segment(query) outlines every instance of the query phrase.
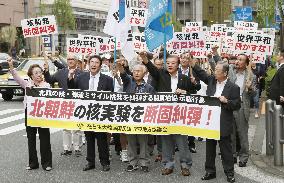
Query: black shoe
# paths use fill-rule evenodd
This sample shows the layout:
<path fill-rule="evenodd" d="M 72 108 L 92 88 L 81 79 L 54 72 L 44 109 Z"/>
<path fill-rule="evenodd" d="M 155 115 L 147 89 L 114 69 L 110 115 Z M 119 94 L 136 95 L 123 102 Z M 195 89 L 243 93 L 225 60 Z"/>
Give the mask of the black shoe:
<path fill-rule="evenodd" d="M 239 167 L 246 167 L 246 162 L 241 162 L 240 160 L 239 165 Z"/>
<path fill-rule="evenodd" d="M 126 169 L 127 172 L 131 172 L 137 170 L 138 168 L 138 166 L 137 165 L 133 166 L 134 165 L 128 165 Z"/>
<path fill-rule="evenodd" d="M 196 148 L 192 147 L 189 148 L 189 149 L 191 153 L 197 153 Z"/>
<path fill-rule="evenodd" d="M 234 164 L 238 163 L 237 162 L 237 157 L 234 157 Z"/>
<path fill-rule="evenodd" d="M 72 151 L 65 150 L 60 154 L 63 156 L 71 155 L 72 153 Z"/>
<path fill-rule="evenodd" d="M 83 169 L 83 171 L 87 171 L 93 169 L 95 169 L 95 165 L 88 164 L 87 163 Z"/>
<path fill-rule="evenodd" d="M 209 173 L 205 172 L 207 173 L 200 179 L 203 180 L 210 180 L 216 178 L 216 173 Z"/>
<path fill-rule="evenodd" d="M 149 168 L 146 166 L 141 166 L 141 170 L 144 172 L 149 172 Z"/>
<path fill-rule="evenodd" d="M 234 176 L 230 175 L 231 176 L 227 176 L 227 182 L 232 183 L 236 182 L 235 181 L 235 180 Z"/>
<path fill-rule="evenodd" d="M 203 138 L 198 137 L 198 141 L 203 141 Z"/>
<path fill-rule="evenodd" d="M 108 165 L 103 165 L 102 167 L 102 171 L 106 171 L 105 172 L 110 170 L 110 166 Z"/>
<path fill-rule="evenodd" d="M 75 150 L 75 156 L 78 157 L 82 156 L 82 155 L 81 151 L 77 150 Z"/>

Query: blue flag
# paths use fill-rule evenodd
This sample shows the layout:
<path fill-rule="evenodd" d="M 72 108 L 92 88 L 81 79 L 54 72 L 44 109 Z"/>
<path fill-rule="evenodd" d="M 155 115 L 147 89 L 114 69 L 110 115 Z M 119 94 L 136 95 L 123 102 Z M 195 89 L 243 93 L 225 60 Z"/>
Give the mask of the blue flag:
<path fill-rule="evenodd" d="M 149 11 L 147 23 L 145 29 L 145 33 L 146 43 L 149 50 L 149 51 L 153 51 L 156 48 L 163 44 L 167 41 L 171 40 L 173 37 L 172 13 L 172 0 L 150 0 L 149 3 Z"/>
<path fill-rule="evenodd" d="M 125 17 L 125 0 L 119 0 L 119 21 L 123 20 Z"/>

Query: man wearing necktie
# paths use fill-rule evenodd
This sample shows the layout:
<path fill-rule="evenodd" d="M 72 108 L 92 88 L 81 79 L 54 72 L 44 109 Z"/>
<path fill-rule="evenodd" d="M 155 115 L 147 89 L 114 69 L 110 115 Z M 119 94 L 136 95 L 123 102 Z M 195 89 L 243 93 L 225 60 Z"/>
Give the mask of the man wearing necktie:
<path fill-rule="evenodd" d="M 114 88 L 113 83 L 113 79 L 110 77 L 101 73 L 100 71 L 102 63 L 100 56 L 94 55 L 89 58 L 89 72 L 85 72 L 81 74 L 76 78 L 74 80 L 74 71 L 70 69 L 68 80 L 68 87 L 71 89 L 76 89 L 96 91 L 108 91 L 113 92 Z M 87 171 L 95 168 L 95 139 L 97 139 L 97 142 L 99 154 L 99 159 L 102 166 L 102 171 L 109 171 L 110 169 L 109 164 L 110 166 L 109 155 L 109 149 L 107 141 L 107 133 L 103 132 L 86 131 L 85 134 L 87 142 L 87 156 L 86 160 L 89 161 L 83 169 L 83 171 Z"/>
<path fill-rule="evenodd" d="M 219 98 L 221 104 L 220 125 L 220 136 L 219 145 L 220 149 L 223 168 L 225 173 L 227 177 L 227 182 L 235 182 L 234 173 L 234 162 L 231 141 L 231 135 L 233 131 L 233 126 L 234 118 L 233 111 L 240 109 L 240 91 L 239 87 L 228 79 L 229 65 L 225 63 L 218 62 L 216 66 L 214 75 L 208 75 L 205 70 L 202 70 L 199 66 L 192 63 L 193 70 L 194 70 L 200 80 L 201 80 L 208 85 L 206 93 L 209 96 L 213 96 Z M 216 178 L 216 166 L 215 168 L 216 149 L 217 141 L 213 139 L 206 139 L 206 159 L 205 166 L 206 174 L 200 179 L 204 180 L 208 180 Z"/>

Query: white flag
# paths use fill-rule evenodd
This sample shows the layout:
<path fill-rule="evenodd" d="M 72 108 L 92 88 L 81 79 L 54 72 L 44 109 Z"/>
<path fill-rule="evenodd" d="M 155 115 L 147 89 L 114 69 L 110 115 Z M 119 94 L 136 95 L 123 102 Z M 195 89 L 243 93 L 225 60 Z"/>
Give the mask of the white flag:
<path fill-rule="evenodd" d="M 131 29 L 131 27 L 128 20 L 130 7 L 128 7 L 125 3 L 125 16 L 120 22 L 119 19 L 119 0 L 112 0 L 111 8 L 110 8 L 106 22 L 103 32 L 109 35 L 114 37 L 121 42 L 121 48 L 122 53 L 126 59 L 130 61 L 134 59 L 136 56 L 133 45 L 132 40 L 129 36 L 129 32 Z"/>

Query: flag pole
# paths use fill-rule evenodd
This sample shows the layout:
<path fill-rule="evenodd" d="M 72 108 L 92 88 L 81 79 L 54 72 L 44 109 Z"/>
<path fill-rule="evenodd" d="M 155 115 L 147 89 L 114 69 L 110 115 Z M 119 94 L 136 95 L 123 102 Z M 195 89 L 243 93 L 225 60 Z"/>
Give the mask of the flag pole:
<path fill-rule="evenodd" d="M 164 65 L 166 65 L 166 54 L 167 56 L 166 52 L 167 54 L 166 47 L 166 34 L 165 30 L 166 24 L 166 13 L 164 16 Z"/>
<path fill-rule="evenodd" d="M 116 63 L 117 55 L 117 40 L 115 36 L 115 42 L 114 55 L 114 65 Z"/>

